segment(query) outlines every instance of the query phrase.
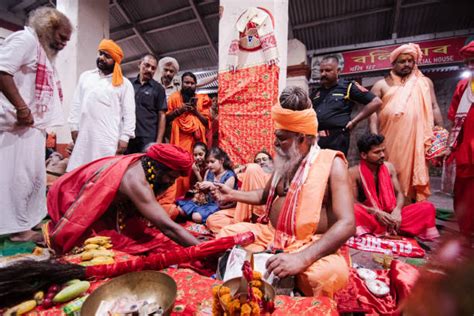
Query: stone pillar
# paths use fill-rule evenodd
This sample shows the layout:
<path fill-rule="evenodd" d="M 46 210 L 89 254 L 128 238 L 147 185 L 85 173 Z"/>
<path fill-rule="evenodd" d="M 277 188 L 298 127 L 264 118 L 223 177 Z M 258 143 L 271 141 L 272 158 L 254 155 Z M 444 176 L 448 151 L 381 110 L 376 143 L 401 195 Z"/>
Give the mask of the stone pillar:
<path fill-rule="evenodd" d="M 303 43 L 296 39 L 290 39 L 288 42 L 288 50 L 287 73 L 286 86 L 298 86 L 304 89 L 308 92 L 308 80 L 310 73 L 310 68 L 307 61 L 307 52 L 306 47 Z"/>
<path fill-rule="evenodd" d="M 67 120 L 70 106 L 79 76 L 84 71 L 96 67 L 97 49 L 100 40 L 109 37 L 109 0 L 57 0 L 57 9 L 65 14 L 70 20 L 74 28 L 71 38 L 64 50 L 59 53 L 56 64 L 62 86 L 64 98 L 63 103 L 65 118 Z M 57 137 L 58 151 L 71 141 L 70 134 L 70 130 L 66 123 L 64 127 L 56 129 Z"/>

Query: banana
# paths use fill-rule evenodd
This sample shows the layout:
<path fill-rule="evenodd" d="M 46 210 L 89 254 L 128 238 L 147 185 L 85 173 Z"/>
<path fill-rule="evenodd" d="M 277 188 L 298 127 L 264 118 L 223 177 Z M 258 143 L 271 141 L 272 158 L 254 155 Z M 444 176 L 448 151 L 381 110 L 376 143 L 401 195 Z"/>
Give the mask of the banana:
<path fill-rule="evenodd" d="M 21 315 L 27 313 L 32 310 L 37 306 L 37 304 L 35 300 L 29 300 L 21 303 L 7 310 L 4 314 L 6 316 Z"/>
<path fill-rule="evenodd" d="M 44 293 L 43 291 L 39 291 L 35 293 L 34 298 L 34 299 L 37 303 L 39 305 L 43 302 L 44 298 Z"/>
<path fill-rule="evenodd" d="M 103 247 L 107 249 L 108 249 L 112 248 L 112 244 L 109 242 L 103 245 Z"/>
<path fill-rule="evenodd" d="M 72 284 L 66 287 L 54 296 L 53 301 L 55 303 L 62 303 L 67 302 L 79 296 L 88 290 L 91 284 L 87 281 L 80 281 Z"/>
<path fill-rule="evenodd" d="M 83 248 L 85 251 L 92 250 L 100 248 L 101 247 L 97 244 L 88 244 L 83 247 Z"/>
<path fill-rule="evenodd" d="M 104 236 L 97 236 L 89 238 L 83 243 L 86 245 L 91 244 L 95 244 L 102 245 L 110 242 L 110 237 Z"/>
<path fill-rule="evenodd" d="M 90 260 L 94 258 L 94 256 L 92 252 L 93 251 L 86 251 L 81 254 L 81 261 L 86 261 Z"/>
<path fill-rule="evenodd" d="M 111 264 L 115 262 L 113 258 L 112 257 L 104 256 L 100 256 L 96 257 L 93 257 L 95 258 L 91 260 L 90 263 L 94 265 L 109 264 Z"/>
<path fill-rule="evenodd" d="M 114 257 L 114 252 L 109 250 L 103 249 L 105 250 L 100 250 L 96 249 L 98 250 L 92 250 L 84 252 L 81 255 L 81 260 L 83 261 L 87 261 L 92 259 L 96 257 Z"/>

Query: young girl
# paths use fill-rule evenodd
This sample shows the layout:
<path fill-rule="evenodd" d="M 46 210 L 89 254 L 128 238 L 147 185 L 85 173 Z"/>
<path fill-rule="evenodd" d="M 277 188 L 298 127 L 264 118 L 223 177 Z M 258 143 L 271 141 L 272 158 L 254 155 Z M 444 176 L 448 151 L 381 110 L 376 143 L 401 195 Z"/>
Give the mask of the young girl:
<path fill-rule="evenodd" d="M 194 162 L 192 168 L 193 172 L 191 176 L 191 188 L 198 182 L 202 182 L 204 178 L 206 170 L 207 170 L 206 159 L 208 152 L 207 145 L 202 142 L 198 142 L 194 144 L 193 149 Z"/>
<path fill-rule="evenodd" d="M 192 200 L 182 200 L 177 202 L 181 215 L 191 217 L 192 220 L 197 223 L 205 223 L 208 217 L 221 209 L 233 207 L 233 204 L 220 205 L 212 199 L 210 192 L 215 186 L 212 182 L 217 182 L 222 183 L 234 189 L 237 189 L 237 181 L 236 176 L 232 168 L 232 164 L 227 154 L 221 149 L 217 147 L 212 147 L 209 152 L 206 159 L 208 169 L 204 177 L 205 181 L 199 182 L 195 185 L 197 191 Z"/>

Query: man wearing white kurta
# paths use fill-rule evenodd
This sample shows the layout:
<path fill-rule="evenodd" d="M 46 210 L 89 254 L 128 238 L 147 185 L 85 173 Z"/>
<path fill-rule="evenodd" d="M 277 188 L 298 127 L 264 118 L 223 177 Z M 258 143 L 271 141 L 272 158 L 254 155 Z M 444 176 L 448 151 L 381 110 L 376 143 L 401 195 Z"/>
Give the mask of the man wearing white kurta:
<path fill-rule="evenodd" d="M 119 46 L 110 40 L 103 40 L 99 46 L 99 55 L 97 61 L 97 69 L 87 71 L 82 74 L 75 92 L 68 121 L 71 128 L 74 147 L 66 171 L 70 171 L 82 165 L 103 157 L 112 156 L 116 154 L 122 154 L 127 147 L 129 139 L 134 137 L 135 123 L 135 107 L 134 90 L 130 81 L 123 77 L 119 65 L 123 57 L 123 53 Z"/>
<path fill-rule="evenodd" d="M 10 238 L 17 241 L 34 240 L 35 233 L 31 229 L 39 223 L 46 215 L 46 185 L 45 154 L 46 128 L 62 125 L 64 121 L 61 105 L 62 95 L 58 78 L 54 65 L 55 58 L 59 51 L 64 48 L 72 33 L 72 25 L 64 14 L 52 8 L 40 8 L 31 14 L 28 25 L 24 30 L 13 33 L 0 46 L 0 202 L 0 235 L 17 233 Z"/>

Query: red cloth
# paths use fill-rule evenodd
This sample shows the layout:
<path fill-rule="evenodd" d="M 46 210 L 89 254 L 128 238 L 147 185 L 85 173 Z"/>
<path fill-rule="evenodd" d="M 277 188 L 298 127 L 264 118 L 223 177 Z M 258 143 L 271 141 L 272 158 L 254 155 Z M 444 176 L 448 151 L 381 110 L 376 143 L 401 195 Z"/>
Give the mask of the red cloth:
<path fill-rule="evenodd" d="M 389 238 L 383 238 L 377 237 L 367 234 L 357 237 L 350 237 L 346 243 L 349 247 L 365 251 L 380 253 L 391 253 L 394 255 L 415 258 L 424 257 L 425 253 L 423 249 L 419 245 L 415 239 L 403 237 L 398 237 L 397 239 Z"/>
<path fill-rule="evenodd" d="M 47 199 L 48 213 L 52 220 L 45 227 L 44 231 L 45 239 L 50 247 L 61 253 L 67 252 L 84 239 L 85 232 L 91 234 L 90 227 L 106 212 L 113 200 L 119 188 L 123 175 L 130 165 L 140 159 L 142 153 L 118 157 L 108 157 L 97 160 L 82 166 L 59 178 L 49 190 Z"/>
<path fill-rule="evenodd" d="M 392 260 L 390 268 L 390 282 L 391 288 L 396 294 L 397 302 L 399 306 L 402 301 L 408 297 L 420 274 L 419 270 L 415 267 L 402 261 L 396 260 Z"/>
<path fill-rule="evenodd" d="M 460 51 L 459 50 L 460 55 L 466 59 L 469 58 L 474 57 L 474 40 L 472 40 L 472 41 L 463 47 L 462 47 Z"/>
<path fill-rule="evenodd" d="M 377 279 L 382 281 L 390 286 L 390 293 L 383 297 L 378 297 L 372 294 L 366 286 L 364 281 L 358 275 L 356 269 L 351 269 L 349 282 L 347 286 L 336 294 L 336 298 L 338 305 L 338 311 L 341 313 L 353 313 L 360 312 L 369 315 L 399 315 L 400 313 L 398 308 L 403 301 L 410 293 L 419 275 L 419 271 L 414 267 L 401 261 L 396 260 L 392 260 L 390 270 L 374 270 L 378 275 Z"/>
<path fill-rule="evenodd" d="M 137 257 L 131 260 L 123 262 L 118 262 L 106 265 L 99 265 L 87 267 L 86 273 L 87 277 L 104 278 L 117 276 L 125 273 L 144 270 L 160 270 L 169 266 L 182 263 L 190 262 L 194 260 L 202 259 L 222 252 L 236 245 L 240 245 L 244 246 L 255 241 L 255 235 L 251 232 L 244 233 L 229 237 L 225 237 L 205 242 L 195 246 L 185 248 L 181 247 L 159 253 L 153 254 L 143 257 Z"/>
<path fill-rule="evenodd" d="M 375 183 L 374 177 L 372 171 L 368 167 L 365 161 L 361 159 L 359 167 L 363 189 L 366 197 L 364 204 L 370 207 L 375 207 L 386 212 L 391 213 L 396 206 L 396 200 L 395 193 L 389 170 L 384 163 L 380 168 L 378 174 L 378 183 Z"/>
<path fill-rule="evenodd" d="M 371 233 L 377 235 L 382 235 L 386 234 L 386 227 L 379 222 L 373 214 L 369 214 L 364 206 L 375 207 L 390 214 L 396 206 L 396 200 L 395 193 L 389 170 L 385 165 L 380 166 L 376 184 L 372 171 L 369 169 L 364 160 L 361 160 L 359 167 L 362 185 L 366 199 L 363 204 L 357 203 L 354 207 L 355 219 L 356 217 L 357 236 L 367 233 Z M 399 231 L 412 236 L 417 236 L 423 239 L 430 240 L 440 236 L 435 226 L 435 221 L 436 211 L 434 206 L 431 202 L 423 201 L 403 207 L 401 211 L 401 223 Z"/>
<path fill-rule="evenodd" d="M 456 177 L 454 189 L 454 209 L 457 217 L 461 232 L 466 235 L 474 234 L 474 208 L 471 206 L 474 205 L 474 107 L 472 104 L 465 120 L 458 139 L 457 145 L 451 156 L 455 159 L 456 165 Z M 462 96 L 469 83 L 469 79 L 463 79 L 458 83 L 452 99 L 448 113 L 448 119 L 454 122 L 455 116 Z M 472 48 L 474 42 L 470 42 Z"/>
<path fill-rule="evenodd" d="M 177 316 L 184 315 L 188 316 L 195 315 L 212 315 L 212 306 L 213 302 L 212 289 L 214 286 L 221 285 L 222 281 L 215 280 L 198 274 L 187 269 L 170 269 L 172 268 L 161 271 L 172 277 L 177 282 L 177 295 L 173 310 L 170 315 Z M 320 316 L 338 315 L 335 301 L 325 297 L 294 297 L 279 295 L 275 299 L 275 305 L 276 309 L 272 316 L 287 315 L 297 315 Z M 26 315 L 37 316 L 63 316 L 64 314 L 62 307 L 70 302 L 61 305 L 57 305 L 45 311 L 41 306 Z M 91 281 L 91 286 L 87 293 L 91 293 L 101 285 L 108 281 L 107 280 Z"/>
<path fill-rule="evenodd" d="M 230 157 L 234 163 L 243 164 L 253 160 L 255 153 L 263 149 L 269 151 L 273 150 L 274 126 L 270 116 L 271 108 L 278 100 L 278 89 L 279 67 L 275 66 L 268 66 L 264 64 L 245 68 L 239 68 L 236 72 L 228 71 L 219 73 L 219 89 L 218 93 L 219 105 L 219 145 Z"/>
<path fill-rule="evenodd" d="M 454 187 L 454 209 L 460 229 L 462 234 L 468 237 L 474 235 L 474 177 L 462 177 L 456 176 Z"/>
<path fill-rule="evenodd" d="M 474 177 L 474 106 L 471 105 L 471 107 L 464 122 L 463 126 L 458 139 L 458 144 L 452 154 L 456 161 L 456 177 Z M 469 83 L 469 79 L 463 79 L 457 84 L 448 112 L 448 119 L 454 122 L 455 116 L 462 96 Z"/>
<path fill-rule="evenodd" d="M 174 170 L 184 172 L 182 173 L 188 174 L 191 170 L 193 162 L 193 158 L 190 153 L 179 147 L 171 144 L 155 144 L 147 150 L 145 155 L 158 162 Z"/>
<path fill-rule="evenodd" d="M 435 220 L 436 210 L 433 204 L 427 201 L 419 202 L 403 207 L 401 213 L 401 224 L 399 230 L 402 233 L 412 236 L 416 236 L 426 240 L 431 240 L 439 236 L 435 226 Z M 354 211 L 356 222 L 356 233 L 358 236 L 366 233 L 374 234 L 378 236 L 386 234 L 386 227 L 381 224 L 372 213 L 370 215 L 362 204 L 354 204 Z"/>

